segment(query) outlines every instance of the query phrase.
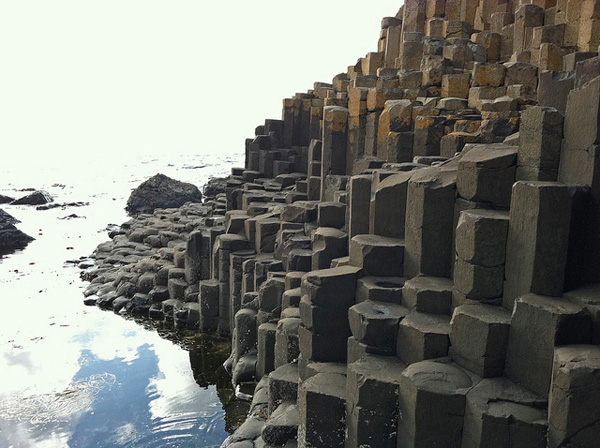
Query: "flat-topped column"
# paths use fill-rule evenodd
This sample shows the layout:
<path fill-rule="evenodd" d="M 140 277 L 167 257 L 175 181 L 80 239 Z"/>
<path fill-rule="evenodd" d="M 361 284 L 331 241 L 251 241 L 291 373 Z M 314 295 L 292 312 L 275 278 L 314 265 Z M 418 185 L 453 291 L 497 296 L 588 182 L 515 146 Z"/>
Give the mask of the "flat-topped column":
<path fill-rule="evenodd" d="M 503 306 L 511 311 L 516 298 L 529 292 L 550 296 L 561 297 L 563 292 L 571 213 L 571 197 L 567 186 L 552 182 L 519 181 L 513 185 L 506 253 L 505 278 L 503 297 Z"/>

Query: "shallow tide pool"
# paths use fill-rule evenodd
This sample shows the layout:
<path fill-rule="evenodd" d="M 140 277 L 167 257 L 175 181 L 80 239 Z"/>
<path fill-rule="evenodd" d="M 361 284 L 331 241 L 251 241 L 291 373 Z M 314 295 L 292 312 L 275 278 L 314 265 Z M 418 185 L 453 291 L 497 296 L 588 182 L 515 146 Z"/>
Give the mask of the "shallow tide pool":
<path fill-rule="evenodd" d="M 0 259 L 0 447 L 217 447 L 236 426 L 248 405 L 235 399 L 229 378 L 219 367 L 229 353 L 228 342 L 198 335 L 177 333 L 160 324 L 123 318 L 112 313 L 83 305 L 83 291 L 86 285 L 79 277 L 80 270 L 70 261 L 90 254 L 96 245 L 108 238 L 104 229 L 110 222 L 119 224 L 126 219 L 122 209 L 131 188 L 161 169 L 160 161 L 154 160 L 145 173 L 126 176 L 127 166 L 119 173 L 113 173 L 120 182 L 111 181 L 99 170 L 97 178 L 82 176 L 67 180 L 58 170 L 54 178 L 47 169 L 43 177 L 6 181 L 10 177 L 4 174 L 0 193 L 15 197 L 28 193 L 17 191 L 24 187 L 45 188 L 55 197 L 55 203 L 85 201 L 90 205 L 41 211 L 29 206 L 0 206 L 23 222 L 17 227 L 36 238 L 25 250 Z M 197 175 L 199 186 L 212 168 L 186 160 L 180 173 L 165 173 L 183 181 Z"/>

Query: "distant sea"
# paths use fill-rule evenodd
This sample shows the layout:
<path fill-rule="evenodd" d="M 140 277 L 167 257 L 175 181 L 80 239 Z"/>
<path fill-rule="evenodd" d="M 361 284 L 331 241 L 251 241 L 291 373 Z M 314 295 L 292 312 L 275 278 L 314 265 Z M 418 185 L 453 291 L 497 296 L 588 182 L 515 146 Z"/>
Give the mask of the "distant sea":
<path fill-rule="evenodd" d="M 84 306 L 82 293 L 87 284 L 80 279 L 76 261 L 90 255 L 98 244 L 108 239 L 106 228 L 111 224 L 120 224 L 128 219 L 123 209 L 132 189 L 157 172 L 201 187 L 210 177 L 221 177 L 230 173 L 231 167 L 243 164 L 243 151 L 226 153 L 126 155 L 107 157 L 85 154 L 60 160 L 49 157 L 27 159 L 21 153 L 18 164 L 7 157 L 0 168 L 0 194 L 17 197 L 27 194 L 26 189 L 45 189 L 58 204 L 82 202 L 88 205 L 39 210 L 31 206 L 0 206 L 22 222 L 16 226 L 36 239 L 23 250 L 0 260 L 0 447 L 208 447 L 219 446 L 232 429 L 224 410 L 228 397 L 213 384 L 195 380 L 200 376 L 214 374 L 215 366 L 210 366 L 211 372 L 201 372 L 193 353 L 203 348 L 188 349 L 161 336 L 152 328 L 96 308 Z"/>

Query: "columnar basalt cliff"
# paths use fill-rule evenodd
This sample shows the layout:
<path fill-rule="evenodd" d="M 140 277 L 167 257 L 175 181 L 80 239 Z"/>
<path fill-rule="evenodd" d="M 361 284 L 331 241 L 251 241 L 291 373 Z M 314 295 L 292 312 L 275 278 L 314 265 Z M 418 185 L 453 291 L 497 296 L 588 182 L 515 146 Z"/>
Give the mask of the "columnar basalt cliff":
<path fill-rule="evenodd" d="M 316 82 L 313 89 L 283 101 L 283 119 L 267 119 L 246 142 L 246 167 L 233 169 L 224 192 L 197 204 L 140 215 L 96 252 L 99 268 L 88 292 L 89 302 L 176 321 L 180 325 L 231 336 L 233 349 L 228 364 L 235 384 L 258 382 L 247 421 L 223 445 L 227 447 L 524 447 L 595 447 L 600 445 L 600 56 L 600 0 L 407 0 L 395 17 L 384 17 L 377 48 L 328 83 Z"/>

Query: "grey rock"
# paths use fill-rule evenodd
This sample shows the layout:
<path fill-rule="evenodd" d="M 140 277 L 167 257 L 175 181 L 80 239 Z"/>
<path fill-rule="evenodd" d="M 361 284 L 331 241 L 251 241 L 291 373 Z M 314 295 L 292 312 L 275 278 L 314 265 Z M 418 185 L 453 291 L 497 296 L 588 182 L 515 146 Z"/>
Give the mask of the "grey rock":
<path fill-rule="evenodd" d="M 141 213 L 151 213 L 158 208 L 174 208 L 182 206 L 187 202 L 201 202 L 202 198 L 202 194 L 197 187 L 191 184 L 178 181 L 170 178 L 162 174 L 157 174 L 141 184 L 132 192 L 127 202 L 126 210 L 129 215 L 133 215 Z"/>
<path fill-rule="evenodd" d="M 600 432 L 600 409 L 597 404 L 600 399 L 599 375 L 600 371 L 600 350 L 598 346 L 582 345 L 573 345 L 555 349 L 552 385 L 549 399 L 548 432 L 548 447 L 552 448 L 561 447 L 589 447 L 597 445 Z"/>
<path fill-rule="evenodd" d="M 16 199 L 5 195 L 1 195 L 0 193 L 0 204 L 9 203 L 14 201 Z"/>
<path fill-rule="evenodd" d="M 0 256 L 8 254 L 26 247 L 28 243 L 35 239 L 18 230 L 14 224 L 19 222 L 18 220 L 3 210 L 0 209 Z"/>
<path fill-rule="evenodd" d="M 52 197 L 44 190 L 38 190 L 40 191 L 35 191 L 27 195 L 17 199 L 12 202 L 11 201 L 11 205 L 39 205 L 46 204 L 53 201 Z"/>

